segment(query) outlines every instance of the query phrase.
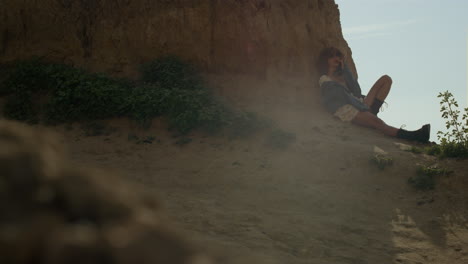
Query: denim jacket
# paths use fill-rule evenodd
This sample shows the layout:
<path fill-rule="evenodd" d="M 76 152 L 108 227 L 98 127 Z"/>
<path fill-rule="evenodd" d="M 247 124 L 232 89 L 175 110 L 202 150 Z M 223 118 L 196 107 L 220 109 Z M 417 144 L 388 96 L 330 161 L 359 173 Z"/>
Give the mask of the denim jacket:
<path fill-rule="evenodd" d="M 351 72 L 345 63 L 343 71 L 343 76 L 345 80 L 348 87 L 348 89 L 340 83 L 332 80 L 328 80 L 322 81 L 323 75 L 320 82 L 322 97 L 322 102 L 327 110 L 332 113 L 335 113 L 337 109 L 347 104 L 354 106 L 358 110 L 362 112 L 369 111 L 369 107 L 362 102 L 359 98 L 365 97 L 361 93 L 361 89 L 359 83 L 354 78 Z"/>

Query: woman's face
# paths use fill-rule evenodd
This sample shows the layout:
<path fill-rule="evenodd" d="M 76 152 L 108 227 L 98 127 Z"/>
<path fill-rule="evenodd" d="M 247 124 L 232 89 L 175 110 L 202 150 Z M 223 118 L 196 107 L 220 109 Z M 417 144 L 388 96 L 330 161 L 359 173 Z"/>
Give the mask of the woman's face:
<path fill-rule="evenodd" d="M 344 61 L 344 58 L 339 56 L 336 54 L 329 58 L 328 59 L 328 65 L 329 69 L 334 71 L 339 68 L 341 68 Z"/>

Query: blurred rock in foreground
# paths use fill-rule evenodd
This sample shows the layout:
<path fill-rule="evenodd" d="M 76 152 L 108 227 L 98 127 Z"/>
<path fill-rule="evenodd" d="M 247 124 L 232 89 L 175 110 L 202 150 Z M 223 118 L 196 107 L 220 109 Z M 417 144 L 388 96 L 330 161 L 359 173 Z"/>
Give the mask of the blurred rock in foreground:
<path fill-rule="evenodd" d="M 46 131 L 34 130 L 24 125 L 0 120 L 0 263 L 101 263 L 210 263 L 194 251 L 165 225 L 158 203 L 149 195 L 137 187 L 123 181 L 114 175 L 103 172 L 75 168 L 66 160 L 55 136 Z"/>

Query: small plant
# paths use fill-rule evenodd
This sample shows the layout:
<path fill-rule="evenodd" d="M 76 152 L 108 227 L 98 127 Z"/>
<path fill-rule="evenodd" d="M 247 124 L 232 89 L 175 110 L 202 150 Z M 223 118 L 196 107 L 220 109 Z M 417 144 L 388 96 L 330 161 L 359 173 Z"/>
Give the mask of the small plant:
<path fill-rule="evenodd" d="M 267 144 L 272 147 L 274 148 L 281 149 L 285 149 L 296 140 L 296 135 L 290 132 L 285 131 L 277 128 L 276 128 L 271 131 L 266 140 Z"/>
<path fill-rule="evenodd" d="M 411 148 L 406 151 L 411 152 L 415 154 L 420 154 L 424 152 L 423 149 L 413 146 L 411 146 Z"/>
<path fill-rule="evenodd" d="M 440 156 L 442 151 L 440 145 L 434 144 L 434 145 L 424 148 L 424 152 L 428 155 L 436 156 Z"/>
<path fill-rule="evenodd" d="M 408 179 L 408 183 L 414 188 L 418 190 L 431 190 L 435 189 L 436 181 L 435 177 L 440 176 L 444 176 L 450 174 L 451 172 L 444 168 L 440 168 L 436 166 L 427 166 L 419 165 L 417 169 L 417 174 L 415 177 L 411 177 Z"/>
<path fill-rule="evenodd" d="M 441 176 L 447 175 L 451 173 L 451 171 L 447 170 L 448 169 L 438 167 L 437 165 L 429 166 L 424 166 L 420 165 L 419 167 L 418 165 L 418 173 L 423 174 L 430 176 L 436 176 L 443 175 Z"/>
<path fill-rule="evenodd" d="M 387 166 L 389 166 L 393 165 L 393 159 L 390 157 L 386 155 L 378 154 L 374 154 L 371 159 L 371 163 L 377 166 L 380 170 L 384 170 Z"/>
<path fill-rule="evenodd" d="M 442 98 L 440 103 L 442 116 L 446 121 L 446 125 L 447 131 L 445 132 L 439 131 L 437 134 L 440 141 L 440 156 L 445 157 L 468 157 L 468 108 L 465 108 L 463 115 L 458 108 L 459 106 L 452 93 L 445 91 L 447 92 L 439 93 L 438 98 Z"/>

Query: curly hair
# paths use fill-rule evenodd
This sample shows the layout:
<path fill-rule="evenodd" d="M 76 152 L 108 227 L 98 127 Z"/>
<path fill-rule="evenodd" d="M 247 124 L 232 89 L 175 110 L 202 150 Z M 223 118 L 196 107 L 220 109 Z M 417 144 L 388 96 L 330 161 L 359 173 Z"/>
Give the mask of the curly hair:
<path fill-rule="evenodd" d="M 318 71 L 320 75 L 326 75 L 328 72 L 328 59 L 336 55 L 343 59 L 344 58 L 344 54 L 337 48 L 333 47 L 327 47 L 322 50 L 319 56 L 317 64 Z"/>

